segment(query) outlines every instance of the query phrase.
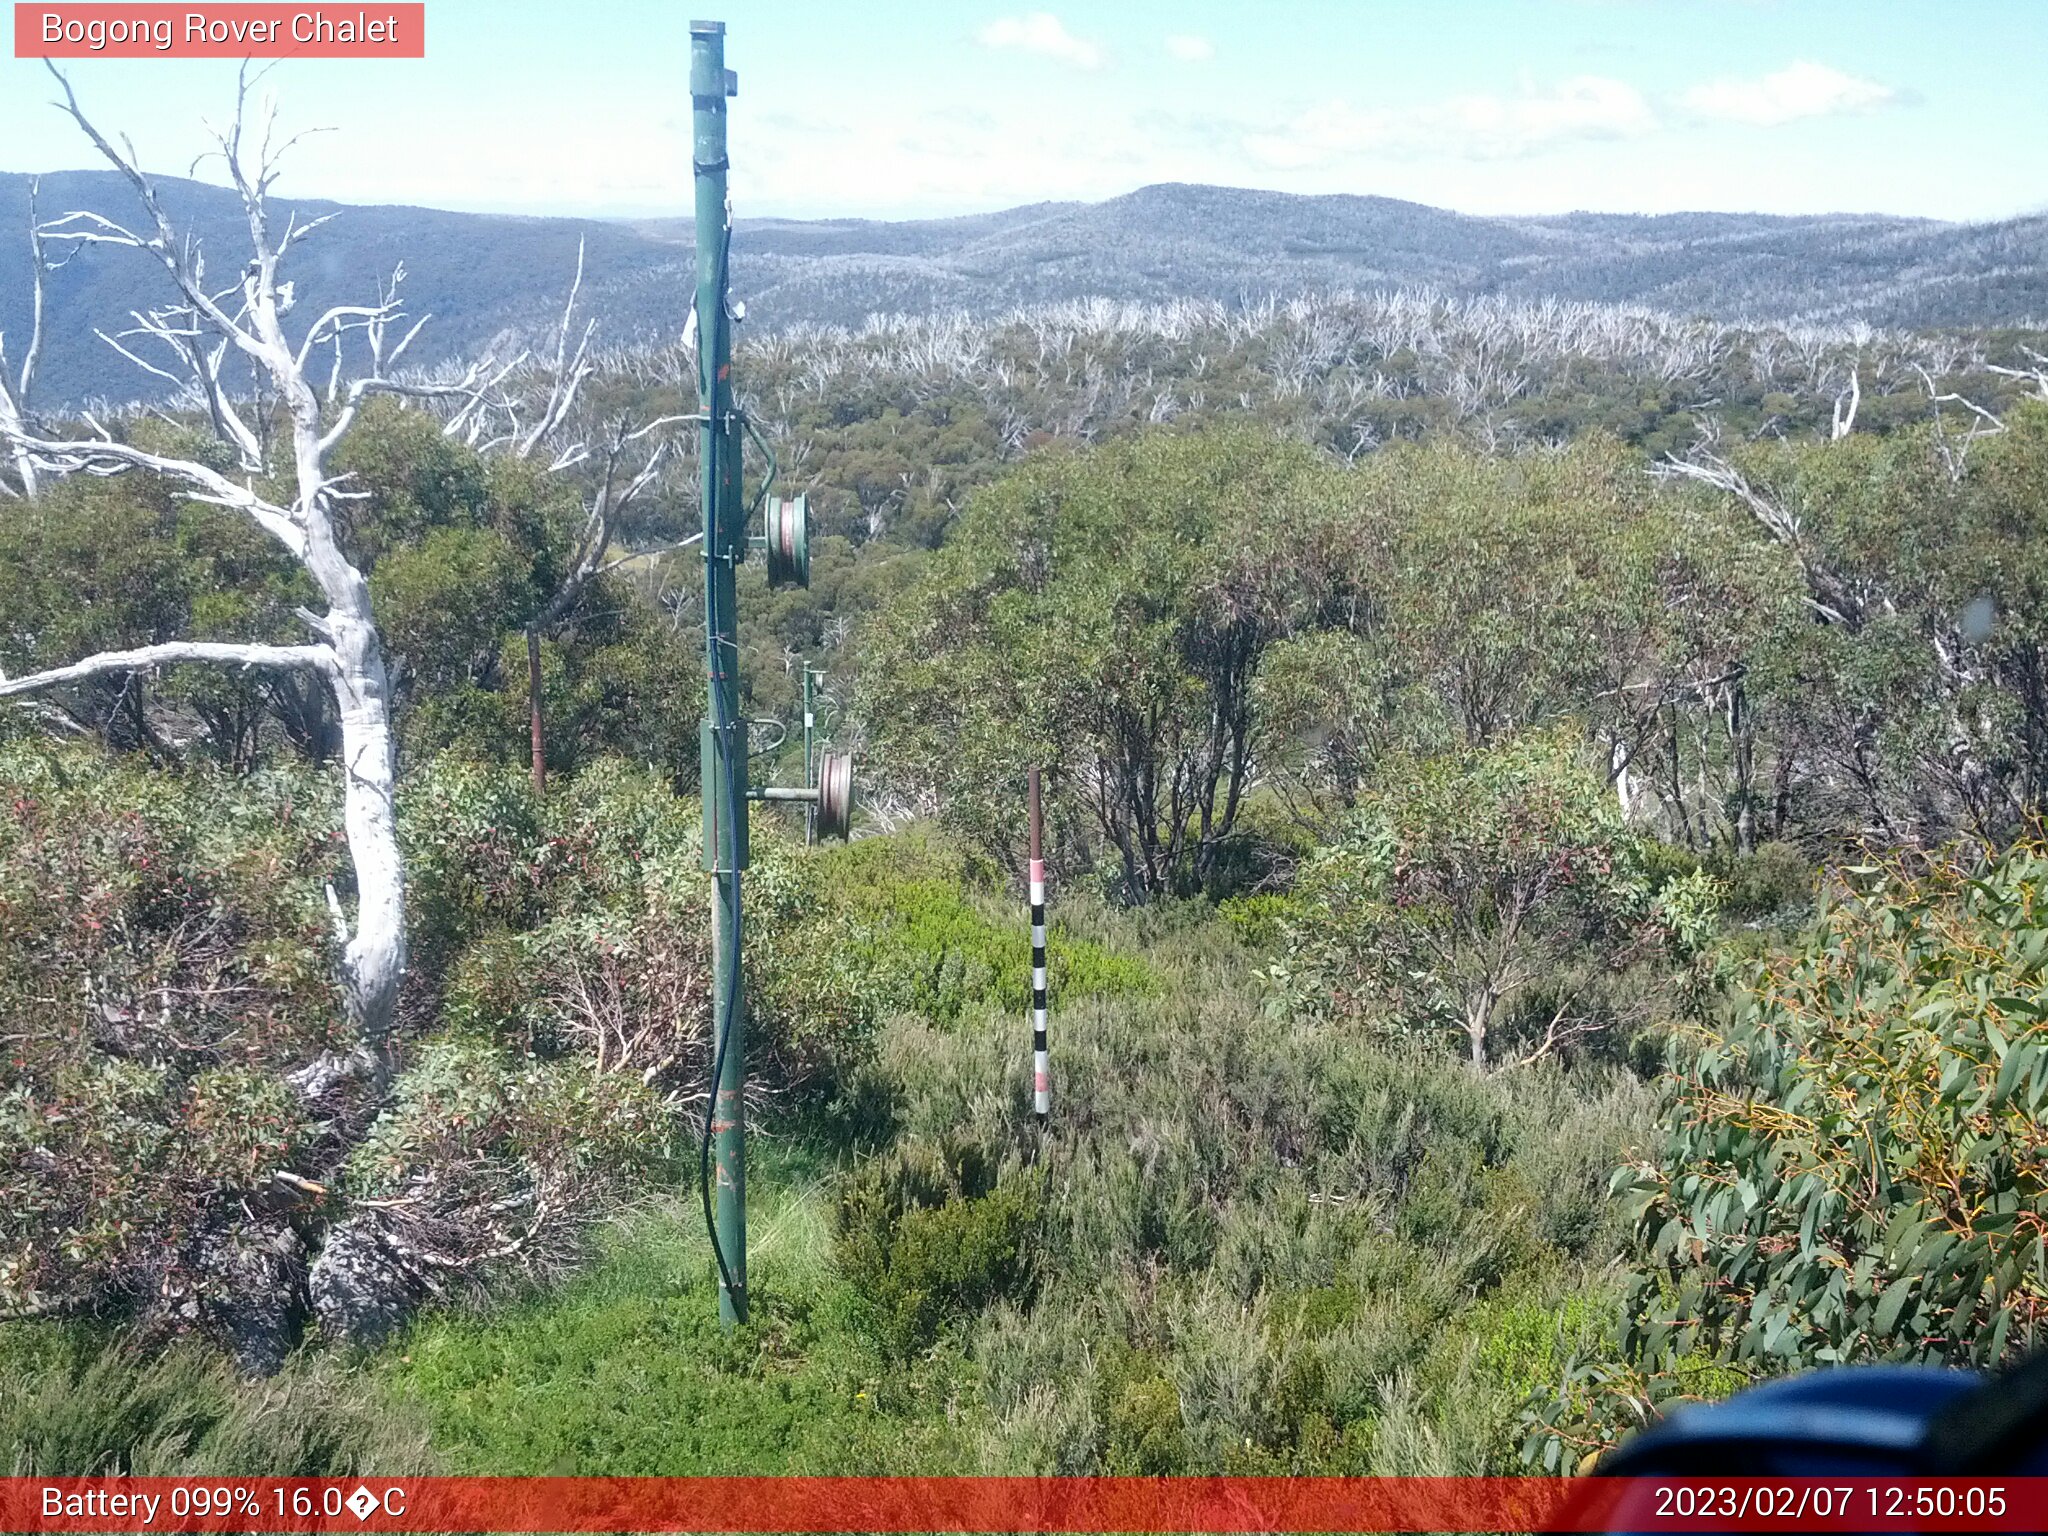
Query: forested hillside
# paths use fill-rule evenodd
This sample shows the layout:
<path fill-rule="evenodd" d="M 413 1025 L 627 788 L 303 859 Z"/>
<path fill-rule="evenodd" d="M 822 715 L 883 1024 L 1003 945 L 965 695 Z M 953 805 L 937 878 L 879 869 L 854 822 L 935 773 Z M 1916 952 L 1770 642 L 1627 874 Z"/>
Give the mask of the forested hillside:
<path fill-rule="evenodd" d="M 207 375 L 155 412 L 26 413 L 0 450 L 0 1445 L 20 1472 L 1491 1472 L 1575 1466 L 1668 1405 L 1835 1360 L 1999 1361 L 2032 1347 L 2047 1295 L 2038 1120 L 2047 1096 L 2048 338 L 2018 323 L 1946 331 L 1679 318 L 1652 308 L 1392 288 L 1244 304 L 1191 296 L 744 332 L 734 367 L 755 429 L 746 487 L 806 492 L 814 515 L 810 587 L 770 590 L 758 558 L 740 568 L 741 672 L 759 782 L 792 780 L 799 666 L 826 670 L 825 730 L 862 764 L 856 839 L 813 848 L 777 807 L 754 809 L 745 966 L 753 1092 L 753 1316 L 723 1333 L 696 1182 L 710 1068 L 710 907 L 697 805 L 703 657 L 693 357 L 636 336 L 591 243 L 586 286 L 535 276 L 547 313 L 523 354 L 377 373 L 416 309 L 371 305 L 344 332 L 257 263 L 230 327 L 272 384 L 251 396 Z M 1052 893 L 1053 1115 L 1031 1115 L 1022 781 L 1044 770 Z M 1048 208 L 887 238 L 893 260 L 1056 233 L 1100 209 Z M 1534 241 L 1626 243 L 1667 275 L 1657 229 L 1586 220 L 1472 229 L 1501 262 Z M 1712 219 L 1673 234 L 1755 256 L 1757 232 Z M 873 231 L 780 231 L 851 260 Z M 1342 204 L 1316 217 L 1412 220 L 1451 216 Z M 206 289 L 172 256 L 168 282 L 203 319 Z M 364 388 L 308 364 L 338 338 Z"/>
<path fill-rule="evenodd" d="M 739 219 L 734 236 L 735 290 L 767 327 L 860 326 L 876 315 L 966 315 L 985 322 L 1016 308 L 1089 299 L 1152 303 L 1198 299 L 1234 306 L 1341 291 L 1427 290 L 1447 298 L 1612 303 L 1719 321 L 1969 328 L 2048 319 L 2048 220 L 2035 216 L 1976 226 L 1855 213 L 1795 218 L 1703 213 L 1653 217 L 1577 214 L 1535 219 L 1482 218 L 1380 197 L 1306 197 L 1225 187 L 1159 184 L 1098 204 L 1044 204 L 955 219 L 902 222 Z M 303 220 L 335 216 L 295 279 L 307 313 L 370 291 L 403 260 L 415 312 L 437 317 L 415 354 L 420 365 L 475 355 L 491 342 L 543 334 L 584 243 L 591 291 L 614 342 L 643 344 L 679 334 L 692 259 L 687 222 L 582 220 L 461 214 L 423 208 L 340 205 L 310 197 L 283 204 Z M 96 247 L 50 277 L 51 343 L 43 370 L 51 404 L 130 399 L 157 389 L 91 333 L 129 308 L 127 296 L 151 269 L 137 253 Z M 0 331 L 20 338 L 28 325 L 28 176 L 0 172 Z M 219 250 L 242 240 L 240 208 L 229 188 L 162 177 L 166 211 Z M 112 172 L 56 172 L 41 178 L 42 210 L 125 214 L 130 189 Z"/>

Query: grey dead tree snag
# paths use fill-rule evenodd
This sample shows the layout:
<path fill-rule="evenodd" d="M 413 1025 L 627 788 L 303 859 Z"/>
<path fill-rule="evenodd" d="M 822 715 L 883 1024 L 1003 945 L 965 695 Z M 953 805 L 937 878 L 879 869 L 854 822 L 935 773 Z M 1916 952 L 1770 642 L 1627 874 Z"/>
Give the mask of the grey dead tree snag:
<path fill-rule="evenodd" d="M 1862 361 L 1859 356 L 1850 361 L 1847 386 L 1834 400 L 1830 440 L 1840 441 L 1853 431 L 1862 396 L 1860 378 Z"/>
<path fill-rule="evenodd" d="M 576 331 L 576 311 L 584 280 L 585 244 L 579 240 L 576 270 L 556 333 L 551 364 L 532 372 L 528 382 L 533 404 L 531 424 L 522 421 L 523 407 L 516 401 L 502 406 L 505 428 L 481 446 L 535 462 L 544 458 L 551 473 L 586 473 L 592 477 L 581 497 L 583 515 L 565 575 L 525 627 L 531 780 L 537 794 L 546 788 L 546 748 L 541 645 L 572 613 L 594 580 L 630 562 L 681 547 L 692 539 L 615 556 L 611 552 L 629 516 L 643 504 L 669 464 L 676 443 L 663 432 L 693 418 L 665 414 L 637 423 L 617 414 L 595 423 L 579 419 L 575 411 L 582 386 L 598 368 L 590 353 L 597 322 L 590 318 Z"/>
<path fill-rule="evenodd" d="M 147 219 L 133 229 L 94 212 L 70 213 L 41 226 L 39 238 L 51 244 L 105 245 L 143 251 L 167 274 L 175 297 L 159 307 L 134 312 L 135 327 L 106 341 L 151 373 L 176 384 L 238 456 L 237 480 L 197 461 L 158 455 L 121 442 L 87 415 L 91 437 L 43 437 L 26 420 L 0 419 L 0 439 L 38 475 L 148 473 L 175 482 L 190 499 L 240 512 L 295 557 L 322 595 L 325 612 L 298 611 L 313 641 L 293 646 L 184 641 L 101 654 L 0 684 L 0 696 L 26 695 L 94 675 L 198 662 L 308 674 L 327 690 L 337 717 L 344 785 L 344 827 L 356 885 L 353 917 L 330 888 L 345 1010 L 354 1043 L 349 1056 L 318 1060 L 293 1079 L 300 1092 L 315 1098 L 351 1077 L 385 1082 L 391 1066 L 389 1039 L 405 960 L 405 891 L 395 812 L 395 760 L 390 685 L 365 577 L 337 542 L 334 514 L 340 503 L 361 497 L 329 465 L 371 395 L 473 396 L 485 371 L 480 365 L 458 384 L 405 383 L 389 374 L 424 320 L 388 349 L 383 337 L 404 314 L 389 291 L 374 305 L 338 305 L 317 316 L 294 347 L 282 328 L 292 286 L 278 277 L 281 259 L 325 219 L 273 228 L 269 194 L 291 140 L 275 143 L 275 109 L 265 107 L 260 129 L 246 123 L 249 77 L 239 79 L 233 121 L 212 137 L 246 217 L 252 257 L 231 278 L 209 278 L 200 242 L 177 232 L 127 140 L 118 149 L 84 113 L 67 78 L 52 65 L 66 112 L 134 191 Z M 327 410 L 308 380 L 307 362 L 319 349 L 358 332 L 369 337 L 382 366 L 339 389 Z M 289 439 L 273 443 L 267 410 L 231 388 L 230 362 L 248 369 L 288 419 Z M 255 487 L 282 469 L 291 497 L 274 501 Z M 130 343 L 168 352 L 169 367 L 147 361 Z"/>
<path fill-rule="evenodd" d="M 1914 369 L 1921 381 L 1929 400 L 1936 448 L 1952 483 L 1960 483 L 1965 476 L 1970 450 L 1979 437 L 2000 435 L 2006 429 L 2000 417 L 1954 390 L 1941 391 L 1932 373 L 1923 365 L 1915 364 Z M 1968 429 L 1959 439 L 1950 431 L 1943 405 L 1960 405 L 1971 417 Z"/>
<path fill-rule="evenodd" d="M 43 337 L 46 259 L 38 215 L 39 178 L 31 178 L 28 189 L 28 242 L 31 261 L 31 317 L 29 334 L 19 367 L 11 376 L 4 333 L 0 333 L 0 433 L 22 434 L 30 424 L 33 392 Z M 16 479 L 13 485 L 0 476 L 0 495 L 15 499 L 34 499 L 40 486 L 33 456 L 16 443 L 11 454 Z"/>
<path fill-rule="evenodd" d="M 2017 349 L 2028 360 L 2025 365 L 2014 367 L 1985 363 L 1982 370 L 1994 375 L 2013 379 L 2032 386 L 2032 398 L 2048 402 L 2048 355 L 2029 347 L 2022 346 Z"/>

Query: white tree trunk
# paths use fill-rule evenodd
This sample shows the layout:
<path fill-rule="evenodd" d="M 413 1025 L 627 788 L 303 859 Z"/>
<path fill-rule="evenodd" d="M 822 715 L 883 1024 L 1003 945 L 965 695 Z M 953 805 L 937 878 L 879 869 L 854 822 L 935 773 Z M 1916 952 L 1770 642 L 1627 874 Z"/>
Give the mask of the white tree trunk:
<path fill-rule="evenodd" d="M 332 685 L 339 718 L 344 786 L 344 824 L 357 886 L 357 911 L 343 956 L 347 1011 L 354 1036 L 382 1059 L 391 1028 L 406 958 L 404 885 L 395 807 L 395 747 L 390 721 L 389 685 L 380 640 L 370 616 L 365 583 L 351 566 L 348 572 L 363 595 L 359 614 L 345 614 L 337 602 L 327 616 L 338 664 Z"/>
<path fill-rule="evenodd" d="M 1468 1039 L 1470 1068 L 1476 1072 L 1484 1073 L 1487 1066 L 1487 1052 L 1486 1045 L 1495 1006 L 1495 993 L 1489 988 L 1481 987 L 1466 997 L 1463 1023 Z"/>
<path fill-rule="evenodd" d="M 28 240 L 31 263 L 31 328 L 17 376 L 11 378 L 4 336 L 0 336 L 0 439 L 28 430 L 32 396 L 42 340 L 44 313 L 46 263 L 38 217 L 39 178 L 30 178 L 28 190 Z M 12 452 L 19 489 L 0 481 L 0 490 L 32 500 L 38 493 L 38 477 L 33 456 L 17 445 Z"/>

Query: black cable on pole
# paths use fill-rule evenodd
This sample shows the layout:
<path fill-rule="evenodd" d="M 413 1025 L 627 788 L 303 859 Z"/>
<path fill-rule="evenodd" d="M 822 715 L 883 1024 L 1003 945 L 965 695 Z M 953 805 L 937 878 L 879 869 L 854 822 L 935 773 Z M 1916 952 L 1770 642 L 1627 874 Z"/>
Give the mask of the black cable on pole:
<path fill-rule="evenodd" d="M 725 817 L 719 833 L 735 882 L 734 920 L 726 925 L 720 941 L 726 948 L 726 992 L 722 1026 L 718 1031 L 700 1141 L 699 1183 L 702 1212 L 723 1289 L 727 1295 L 736 1295 L 730 1268 L 720 1240 L 713 1203 L 712 1151 L 718 1094 L 737 1011 L 741 954 L 738 891 L 739 844 L 736 817 L 744 812 L 729 742 L 724 753 L 728 804 L 733 812 Z M 719 522 L 719 448 L 722 436 L 716 414 L 719 382 L 714 371 L 711 398 L 703 402 L 710 428 L 706 449 L 711 461 L 706 468 L 713 488 L 705 533 L 706 559 L 722 558 Z M 723 741 L 732 724 L 724 709 L 724 691 L 715 677 L 709 684 L 716 740 Z M 717 283 L 723 312 L 733 226 L 728 208 Z M 711 645 L 716 646 L 721 629 L 715 609 L 716 583 L 707 584 L 707 625 Z M 699 346 L 711 345 L 715 367 L 717 348 L 700 315 L 698 333 Z M 729 318 L 721 312 L 714 323 L 729 324 Z M 725 658 L 718 658 L 721 675 Z"/>
<path fill-rule="evenodd" d="M 719 1235 L 712 1198 L 713 1185 L 711 1159 L 718 1093 L 737 1012 L 741 951 L 737 900 L 733 922 L 727 924 L 721 941 L 726 947 L 726 992 L 723 1023 L 716 1045 L 700 1143 L 700 1197 L 705 1223 L 725 1293 L 737 1295 Z M 745 813 L 738 794 L 732 751 L 725 753 L 728 801 L 734 806 L 734 814 L 726 818 L 720 836 L 736 880 L 739 855 L 736 815 Z M 722 735 L 729 727 L 729 719 L 716 719 L 714 728 Z"/>

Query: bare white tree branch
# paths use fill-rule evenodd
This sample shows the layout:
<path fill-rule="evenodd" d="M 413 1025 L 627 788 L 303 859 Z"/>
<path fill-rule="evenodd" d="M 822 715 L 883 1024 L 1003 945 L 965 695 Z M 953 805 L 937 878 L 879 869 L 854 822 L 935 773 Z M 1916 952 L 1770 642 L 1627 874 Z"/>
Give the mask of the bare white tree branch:
<path fill-rule="evenodd" d="M 557 334 L 554 363 L 550 376 L 549 394 L 538 421 L 522 440 L 517 450 L 518 456 L 526 457 L 564 421 L 581 385 L 594 369 L 588 358 L 589 344 L 595 328 L 594 319 L 586 324 L 572 358 L 568 353 L 568 342 L 573 324 L 574 311 L 583 281 L 585 260 L 585 241 L 580 237 L 576 269 Z"/>
<path fill-rule="evenodd" d="M 1992 412 L 1954 391 L 1939 391 L 1934 379 L 1925 366 L 1915 364 L 1914 369 L 1921 379 L 1933 410 L 1933 423 L 1937 448 L 1952 481 L 1960 482 L 1964 475 L 1970 449 L 1980 437 L 1997 435 L 2006 430 L 2003 421 Z M 1946 404 L 1959 404 L 1974 417 L 1968 430 L 1959 440 L 1950 433 L 1941 407 Z"/>
<path fill-rule="evenodd" d="M 291 509 L 268 501 L 202 463 L 159 455 L 116 441 L 109 434 L 83 439 L 42 438 L 1 428 L 17 451 L 26 451 L 41 468 L 55 474 L 79 473 L 112 474 L 138 468 L 182 483 L 191 499 L 242 511 L 295 556 L 303 558 L 307 549 L 306 532 Z"/>
<path fill-rule="evenodd" d="M 1719 423 L 1703 422 L 1701 440 L 1686 456 L 1671 455 L 1652 469 L 1659 479 L 1684 479 L 1705 485 L 1735 498 L 1764 530 L 1798 559 L 1808 588 L 1806 601 L 1815 614 L 1828 623 L 1856 623 L 1862 616 L 1863 602 L 1809 546 L 1797 510 L 1749 479 L 1740 468 L 1719 453 Z"/>
<path fill-rule="evenodd" d="M 321 645 L 279 646 L 275 645 L 179 641 L 126 650 L 102 652 L 74 663 L 15 678 L 0 677 L 0 697 L 24 695 L 114 672 L 139 671 L 184 663 L 214 663 L 247 668 L 310 670 L 332 673 L 338 664 L 331 648 Z"/>
<path fill-rule="evenodd" d="M 2020 347 L 2020 351 L 2030 360 L 2032 366 L 2018 368 L 1989 364 L 1984 364 L 1984 370 L 1993 374 L 2029 383 L 2033 386 L 2035 398 L 2048 400 L 2048 355 L 2027 347 Z"/>
<path fill-rule="evenodd" d="M 1838 395 L 1834 403 L 1831 437 L 1834 441 L 1845 438 L 1852 432 L 1862 396 L 1860 377 L 1860 358 L 1851 361 L 1847 389 Z"/>

